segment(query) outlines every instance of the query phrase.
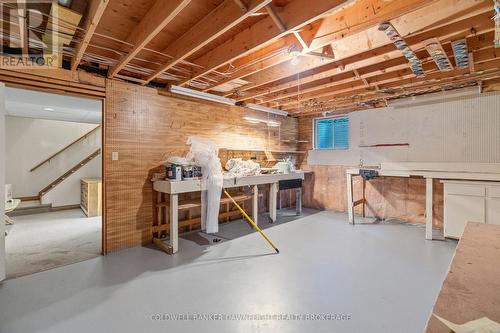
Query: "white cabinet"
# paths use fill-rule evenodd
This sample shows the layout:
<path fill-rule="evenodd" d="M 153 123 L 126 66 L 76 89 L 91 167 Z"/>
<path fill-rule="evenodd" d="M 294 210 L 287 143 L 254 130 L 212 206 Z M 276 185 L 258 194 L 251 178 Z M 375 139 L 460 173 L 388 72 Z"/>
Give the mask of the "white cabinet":
<path fill-rule="evenodd" d="M 453 181 L 442 181 L 444 184 L 444 236 L 452 238 L 460 238 L 467 222 L 472 222 L 492 224 L 500 224 L 500 182 L 494 182 Z"/>
<path fill-rule="evenodd" d="M 486 201 L 486 206 L 487 210 L 486 213 L 487 219 L 486 223 L 500 225 L 500 198 L 487 198 Z"/>

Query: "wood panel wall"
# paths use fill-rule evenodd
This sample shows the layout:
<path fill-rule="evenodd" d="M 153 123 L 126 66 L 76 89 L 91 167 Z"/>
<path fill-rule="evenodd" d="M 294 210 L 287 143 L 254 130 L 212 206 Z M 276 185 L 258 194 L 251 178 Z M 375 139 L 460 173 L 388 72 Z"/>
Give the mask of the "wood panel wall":
<path fill-rule="evenodd" d="M 154 89 L 107 79 L 106 87 L 104 149 L 105 213 L 106 229 L 103 249 L 107 252 L 151 242 L 151 230 L 153 215 L 153 195 L 151 177 L 153 173 L 162 171 L 161 162 L 171 155 L 182 155 L 190 149 L 185 143 L 188 137 L 194 135 L 210 138 L 222 147 L 245 149 L 259 149 L 292 150 L 296 149 L 296 144 L 282 142 L 282 140 L 296 140 L 298 135 L 297 119 L 274 116 L 282 122 L 281 128 L 268 129 L 264 124 L 250 124 L 241 118 L 246 114 L 258 117 L 267 117 L 266 114 L 241 108 L 183 98 L 164 93 L 160 94 Z M 115 162 L 111 160 L 112 152 L 118 152 L 119 159 Z"/>
<path fill-rule="evenodd" d="M 366 216 L 377 217 L 384 219 L 396 219 L 408 222 L 421 224 L 425 223 L 425 179 L 417 178 L 381 177 L 367 183 L 365 196 L 367 200 Z M 321 209 L 330 209 L 343 212 L 347 211 L 346 176 L 345 172 L 348 167 L 340 165 L 308 165 L 305 157 L 302 169 L 313 171 L 313 175 L 306 177 L 303 201 L 303 206 Z M 436 179 L 434 185 L 434 219 L 433 223 L 436 228 L 442 228 L 443 222 L 443 185 Z M 299 118 L 299 140 L 306 140 L 310 142 L 299 144 L 299 150 L 307 150 L 312 149 L 312 117 Z M 359 177 L 355 177 L 354 188 L 355 200 L 361 197 L 362 185 Z M 357 213 L 361 213 L 361 206 L 357 206 Z"/>

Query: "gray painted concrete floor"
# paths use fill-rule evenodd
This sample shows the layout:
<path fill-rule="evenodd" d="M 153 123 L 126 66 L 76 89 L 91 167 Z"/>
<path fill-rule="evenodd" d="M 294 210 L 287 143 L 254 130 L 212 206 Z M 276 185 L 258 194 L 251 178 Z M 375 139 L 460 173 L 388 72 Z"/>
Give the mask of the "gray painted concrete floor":
<path fill-rule="evenodd" d="M 319 332 L 422 333 L 454 252 L 456 243 L 451 241 L 425 241 L 423 227 L 398 224 L 349 225 L 345 214 L 325 211 L 267 229 L 266 233 L 280 248 L 281 254 L 274 254 L 258 233 L 254 233 L 214 245 L 201 246 L 187 239 L 180 239 L 180 252 L 172 257 L 151 248 L 137 247 L 75 264 L 7 281 L 0 285 L 0 332 L 165 332 Z M 280 320 L 154 320 L 155 315 L 186 314 L 347 314 L 351 319 L 342 321 Z"/>
<path fill-rule="evenodd" d="M 101 217 L 87 218 L 81 209 L 68 210 L 12 217 L 16 224 L 7 226 L 9 234 L 6 238 L 6 270 L 8 279 L 34 273 L 100 256 L 101 248 Z"/>

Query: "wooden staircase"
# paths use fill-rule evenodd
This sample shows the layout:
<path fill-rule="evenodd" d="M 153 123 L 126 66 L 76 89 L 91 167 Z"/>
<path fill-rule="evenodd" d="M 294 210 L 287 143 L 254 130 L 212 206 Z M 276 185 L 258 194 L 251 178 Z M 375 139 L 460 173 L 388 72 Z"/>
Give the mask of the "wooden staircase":
<path fill-rule="evenodd" d="M 39 192 L 39 199 L 50 191 L 67 178 L 84 166 L 101 153 L 101 149 L 98 149 L 73 167 L 55 180 L 48 185 Z"/>

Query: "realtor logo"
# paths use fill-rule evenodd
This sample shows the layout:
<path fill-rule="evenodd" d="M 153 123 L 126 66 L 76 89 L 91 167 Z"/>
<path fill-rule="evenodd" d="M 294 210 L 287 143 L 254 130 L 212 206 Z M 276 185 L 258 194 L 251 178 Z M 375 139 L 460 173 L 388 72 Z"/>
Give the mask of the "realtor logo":
<path fill-rule="evenodd" d="M 62 49 L 61 34 L 64 33 L 64 23 L 60 19 L 60 7 L 57 0 L 2 0 L 0 3 L 1 22 L 0 29 L 0 36 L 1 40 L 0 49 L 0 69 L 48 69 L 61 67 L 62 61 Z"/>

